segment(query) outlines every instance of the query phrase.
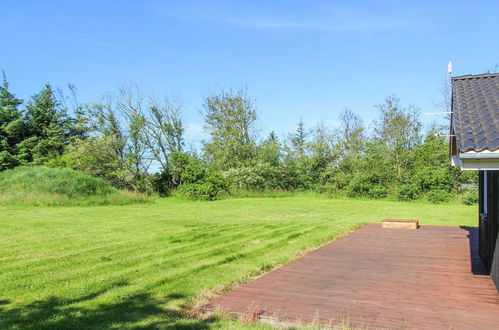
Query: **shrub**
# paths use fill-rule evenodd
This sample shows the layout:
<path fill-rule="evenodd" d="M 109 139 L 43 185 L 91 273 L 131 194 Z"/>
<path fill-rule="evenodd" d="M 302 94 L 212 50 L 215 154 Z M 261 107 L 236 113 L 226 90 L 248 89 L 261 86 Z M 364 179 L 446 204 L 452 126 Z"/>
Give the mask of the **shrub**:
<path fill-rule="evenodd" d="M 477 204 L 479 199 L 477 190 L 471 190 L 465 193 L 461 196 L 461 200 L 462 204 L 467 205 L 473 205 Z"/>
<path fill-rule="evenodd" d="M 450 195 L 446 190 L 440 189 L 435 189 L 437 190 L 432 190 L 428 192 L 426 196 L 428 200 L 429 201 L 436 204 L 445 202 L 449 201 L 450 197 Z"/>
<path fill-rule="evenodd" d="M 82 140 L 79 139 L 67 146 L 66 152 L 62 155 L 51 159 L 45 163 L 46 166 L 56 168 L 66 168 L 85 173 L 91 176 L 104 179 L 117 187 L 122 187 L 123 184 L 118 175 L 120 166 L 115 154 L 112 140 L 108 138 L 94 137 Z"/>
<path fill-rule="evenodd" d="M 372 185 L 371 179 L 368 176 L 360 175 L 351 180 L 346 189 L 346 193 L 348 197 L 360 197 L 367 196 Z"/>
<path fill-rule="evenodd" d="M 296 175 L 293 175 L 288 168 L 277 166 L 261 161 L 258 161 L 250 165 L 237 168 L 233 168 L 223 172 L 223 175 L 232 189 L 237 190 L 261 191 L 268 190 L 273 190 L 277 189 L 282 190 L 288 190 L 296 186 Z"/>
<path fill-rule="evenodd" d="M 327 168 L 320 174 L 319 179 L 320 183 L 316 185 L 316 191 L 322 193 L 326 193 L 333 194 L 344 189 L 348 185 L 350 176 L 341 171 L 331 168 Z"/>
<path fill-rule="evenodd" d="M 163 172 L 156 174 L 155 173 L 152 177 L 152 183 L 154 191 L 161 197 L 166 197 L 170 195 L 172 190 L 172 176 L 169 172 L 163 171 Z"/>
<path fill-rule="evenodd" d="M 205 171 L 201 165 L 202 164 L 196 163 L 198 162 L 193 162 L 189 164 L 185 166 L 185 167 L 180 175 L 180 180 L 181 184 L 191 184 L 198 183 L 204 179 L 205 177 Z"/>
<path fill-rule="evenodd" d="M 443 190 L 449 192 L 454 188 L 455 182 L 451 172 L 448 169 L 442 168 L 437 169 L 421 168 L 415 174 L 412 179 L 412 181 L 418 188 L 422 193 L 427 192 L 433 190 Z"/>
<path fill-rule="evenodd" d="M 318 184 L 316 185 L 314 190 L 319 193 L 321 194 L 325 194 L 331 196 L 337 195 L 339 192 L 337 185 L 333 183 L 327 183 L 323 184 Z"/>
<path fill-rule="evenodd" d="M 416 199 L 418 196 L 418 189 L 415 185 L 411 184 L 403 184 L 405 185 L 400 186 L 396 193 L 396 198 L 400 201 L 408 201 Z"/>
<path fill-rule="evenodd" d="M 375 185 L 371 187 L 370 187 L 368 192 L 367 195 L 370 198 L 376 199 L 380 199 L 385 198 L 388 194 L 388 190 L 383 186 L 379 185 Z"/>
<path fill-rule="evenodd" d="M 219 199 L 227 195 L 228 190 L 227 183 L 220 173 L 210 169 L 203 170 L 202 168 L 195 168 L 193 167 L 188 173 L 189 180 L 195 177 L 198 181 L 186 181 L 178 187 L 177 192 L 178 195 L 188 199 L 203 200 L 214 200 Z M 197 171 L 201 169 L 201 172 Z"/>

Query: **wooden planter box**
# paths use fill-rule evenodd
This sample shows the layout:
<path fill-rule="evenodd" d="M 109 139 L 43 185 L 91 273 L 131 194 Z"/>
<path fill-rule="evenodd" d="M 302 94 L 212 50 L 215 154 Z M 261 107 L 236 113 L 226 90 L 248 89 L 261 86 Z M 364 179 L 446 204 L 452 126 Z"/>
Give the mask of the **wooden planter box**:
<path fill-rule="evenodd" d="M 390 228 L 409 229 L 417 229 L 419 226 L 419 220 L 415 219 L 386 219 L 382 221 L 382 228 Z"/>

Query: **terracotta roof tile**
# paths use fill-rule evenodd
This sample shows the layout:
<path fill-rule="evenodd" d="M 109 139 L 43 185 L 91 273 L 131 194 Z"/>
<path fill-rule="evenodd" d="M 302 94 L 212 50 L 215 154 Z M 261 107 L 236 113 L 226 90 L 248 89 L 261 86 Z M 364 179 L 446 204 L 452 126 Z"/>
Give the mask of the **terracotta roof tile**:
<path fill-rule="evenodd" d="M 499 149 L 499 73 L 494 74 L 472 75 L 452 77 L 452 123 L 456 137 L 457 147 L 460 152 L 471 151 L 481 151 L 486 150 L 495 151 Z"/>

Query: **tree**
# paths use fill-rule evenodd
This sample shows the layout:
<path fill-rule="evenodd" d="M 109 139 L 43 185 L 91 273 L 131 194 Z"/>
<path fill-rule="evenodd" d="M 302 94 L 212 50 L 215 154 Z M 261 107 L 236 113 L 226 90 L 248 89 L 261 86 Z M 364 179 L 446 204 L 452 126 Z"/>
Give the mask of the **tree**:
<path fill-rule="evenodd" d="M 18 99 L 9 90 L 9 85 L 4 72 L 3 75 L 3 81 L 0 87 L 0 171 L 14 167 L 19 164 L 17 157 L 17 149 L 16 145 L 21 141 L 23 133 L 23 120 L 22 111 L 19 110 L 19 106 L 22 104 L 22 100 Z"/>
<path fill-rule="evenodd" d="M 281 150 L 281 145 L 277 136 L 273 130 L 269 135 L 258 147 L 258 159 L 272 166 L 276 167 L 281 165 L 281 157 L 282 159 Z"/>
<path fill-rule="evenodd" d="M 308 145 L 310 151 L 310 155 L 312 166 L 313 166 L 312 173 L 316 179 L 327 166 L 332 166 L 337 157 L 335 150 L 335 134 L 323 123 L 321 123 L 312 131 L 311 140 Z"/>
<path fill-rule="evenodd" d="M 125 143 L 125 158 L 135 177 L 138 178 L 147 172 L 151 164 L 151 160 L 148 154 L 147 139 L 145 131 L 146 122 L 145 115 L 145 94 L 138 85 L 131 84 L 122 86 L 119 90 L 119 94 L 116 100 L 115 105 L 125 128 L 122 132 Z"/>
<path fill-rule="evenodd" d="M 25 117 L 25 133 L 24 140 L 17 145 L 19 152 L 19 156 L 21 163 L 33 163 L 39 165 L 47 161 L 52 157 L 56 157 L 62 154 L 66 145 L 70 140 L 70 121 L 66 113 L 65 109 L 61 107 L 61 103 L 57 99 L 51 86 L 47 83 L 40 92 L 32 97 L 26 108 Z"/>
<path fill-rule="evenodd" d="M 211 137 L 210 141 L 204 143 L 205 154 L 211 164 L 218 169 L 225 169 L 237 167 L 249 161 L 255 154 L 255 146 L 256 134 L 255 125 L 257 118 L 257 113 L 252 101 L 247 94 L 246 90 L 242 89 L 237 91 L 230 90 L 227 92 L 223 91 L 218 95 L 214 95 L 205 99 L 203 115 L 205 122 L 205 127 Z"/>
<path fill-rule="evenodd" d="M 404 171 L 410 167 L 410 155 L 409 151 L 415 146 L 421 142 L 421 129 L 422 125 L 419 118 L 419 109 L 413 106 L 402 107 L 398 98 L 392 95 L 387 97 L 384 103 L 376 106 L 380 113 L 380 120 L 375 122 L 374 133 L 375 142 L 384 146 L 386 150 L 386 156 L 393 159 L 392 163 L 398 179 L 401 179 Z"/>
<path fill-rule="evenodd" d="M 168 172 L 172 169 L 170 165 L 171 159 L 171 155 L 177 153 L 182 153 L 184 148 L 184 140 L 185 126 L 182 117 L 182 108 L 181 104 L 178 100 L 174 101 L 167 99 L 162 103 L 155 100 L 151 100 L 151 104 L 145 118 L 144 130 L 145 129 L 146 144 L 150 151 L 151 155 L 156 162 L 160 164 L 163 172 Z"/>
<path fill-rule="evenodd" d="M 366 139 L 365 132 L 365 128 L 362 120 L 359 116 L 354 113 L 349 109 L 345 109 L 340 115 L 340 126 L 337 131 L 337 135 L 340 142 L 342 146 L 344 153 L 361 153 L 365 148 Z"/>
<path fill-rule="evenodd" d="M 309 133 L 305 128 L 305 124 L 301 118 L 298 123 L 297 128 L 295 132 L 289 135 L 289 138 L 291 150 L 297 157 L 301 157 L 305 156 L 307 141 Z"/>
<path fill-rule="evenodd" d="M 118 120 L 116 113 L 112 106 L 112 101 L 108 98 L 106 102 L 94 104 L 91 107 L 91 112 L 94 117 L 94 125 L 97 132 L 101 136 L 107 139 L 111 145 L 117 160 L 122 168 L 126 167 L 125 154 L 125 146 L 126 142 L 125 138 L 125 134 L 119 121 Z"/>
<path fill-rule="evenodd" d="M 67 84 L 68 95 L 61 89 L 57 89 L 59 97 L 58 98 L 65 109 L 71 114 L 68 118 L 70 122 L 70 135 L 73 140 L 80 139 L 84 139 L 89 137 L 91 132 L 96 130 L 94 126 L 93 128 L 91 117 L 91 107 L 86 104 L 82 104 L 78 101 L 76 85 L 72 84 Z"/>
<path fill-rule="evenodd" d="M 337 142 L 335 150 L 338 154 L 339 162 L 338 167 L 342 172 L 351 174 L 360 170 L 365 165 L 361 163 L 365 154 L 367 146 L 367 138 L 365 134 L 365 128 L 361 118 L 349 109 L 345 109 L 340 115 L 340 125 L 336 132 Z"/>

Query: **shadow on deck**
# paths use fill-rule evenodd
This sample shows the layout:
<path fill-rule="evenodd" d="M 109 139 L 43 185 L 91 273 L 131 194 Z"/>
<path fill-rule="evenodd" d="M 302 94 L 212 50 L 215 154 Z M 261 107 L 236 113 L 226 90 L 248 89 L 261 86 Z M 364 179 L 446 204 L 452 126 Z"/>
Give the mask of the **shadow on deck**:
<path fill-rule="evenodd" d="M 383 229 L 377 224 L 369 224 L 347 236 L 337 240 L 291 263 L 234 290 L 205 306 L 206 310 L 221 310 L 248 319 L 282 323 L 320 323 L 327 326 L 341 326 L 371 328 L 424 328 L 493 329 L 499 326 L 499 295 L 478 255 L 478 229 L 471 227 L 422 226 L 419 230 Z"/>

